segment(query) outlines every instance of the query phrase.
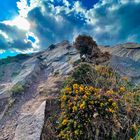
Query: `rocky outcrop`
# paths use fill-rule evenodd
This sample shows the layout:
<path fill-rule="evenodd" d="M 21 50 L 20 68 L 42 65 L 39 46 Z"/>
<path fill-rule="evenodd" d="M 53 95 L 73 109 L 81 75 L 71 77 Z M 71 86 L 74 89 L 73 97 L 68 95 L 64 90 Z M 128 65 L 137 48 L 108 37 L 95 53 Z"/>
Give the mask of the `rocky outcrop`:
<path fill-rule="evenodd" d="M 124 43 L 126 44 L 121 44 L 111 47 L 102 47 L 104 46 L 100 47 L 103 51 L 107 51 L 111 53 L 113 55 L 114 55 L 124 58 L 122 57 L 127 58 L 134 60 L 135 61 L 139 61 L 140 59 L 140 44 L 132 43 Z"/>
<path fill-rule="evenodd" d="M 44 101 L 40 106 L 34 113 L 26 114 L 22 114 L 18 121 L 18 125 L 15 132 L 15 136 L 13 140 L 40 140 L 41 133 L 43 126 L 44 122 L 44 118 L 46 102 Z"/>
<path fill-rule="evenodd" d="M 136 84 L 140 84 L 140 63 L 139 61 L 135 61 L 129 58 L 122 57 L 116 56 L 112 56 L 109 62 L 109 65 L 114 69 L 120 74 L 123 76 L 127 76 L 132 82 Z"/>
<path fill-rule="evenodd" d="M 5 78 L 5 83 L 1 82 L 0 85 L 1 89 L 0 90 L 1 93 L 0 98 L 1 100 L 10 98 L 11 92 L 10 94 L 11 89 L 15 84 L 19 83 L 25 88 L 24 93 L 17 95 L 17 98 L 15 95 L 15 100 L 14 104 L 10 105 L 10 108 L 7 108 L 7 103 L 6 102 L 0 105 L 4 108 L 9 110 L 4 110 L 0 112 L 1 113 L 0 128 L 0 139 L 4 139 L 13 140 L 13 137 L 18 140 L 25 140 L 29 140 L 35 137 L 39 139 L 39 135 L 41 132 L 41 125 L 43 128 L 43 124 L 42 122 L 44 121 L 43 114 L 38 118 L 39 114 L 37 114 L 38 110 L 36 104 L 37 100 L 47 95 L 48 97 L 48 88 L 51 87 L 51 80 L 49 79 L 56 79 L 54 78 L 58 75 L 62 76 L 61 75 L 65 76 L 66 75 L 73 69 L 73 63 L 80 59 L 80 57 L 77 51 L 71 45 L 68 41 L 63 41 L 62 43 L 56 44 L 54 48 L 48 49 L 44 51 L 38 53 L 32 54 L 29 58 L 22 61 L 20 61 L 20 68 L 17 74 L 16 74 L 12 76 L 10 81 L 6 81 L 6 79 Z M 50 90 L 51 96 L 58 94 L 58 90 L 55 86 L 54 91 Z M 45 100 L 40 100 L 37 105 L 39 105 Z M 12 70 L 11 68 L 11 72 L 9 69 L 10 74 L 8 75 L 13 75 L 10 73 L 13 73 L 14 69 Z M 42 106 L 42 113 L 45 109 Z M 7 69 L 7 64 L 6 66 L 5 64 L 5 69 Z M 4 114 L 3 111 L 8 113 Z M 34 127 L 38 128 L 34 130 Z M 38 131 L 36 135 L 35 136 L 36 131 Z M 11 63 L 14 65 L 14 62 Z M 8 65 L 11 65 L 10 62 Z M 52 80 L 52 82 L 54 81 L 56 80 Z M 1 67 L 0 70 L 1 72 Z"/>
<path fill-rule="evenodd" d="M 131 81 L 137 84 L 140 84 L 140 72 L 139 74 L 140 68 L 140 44 L 132 43 L 127 43 L 123 44 L 117 45 L 113 47 L 105 47 L 101 46 L 100 49 L 105 52 L 106 51 L 107 51 L 113 56 L 110 59 L 109 64 L 111 67 L 121 74 L 121 75 L 126 76 L 130 79 L 131 79 Z"/>

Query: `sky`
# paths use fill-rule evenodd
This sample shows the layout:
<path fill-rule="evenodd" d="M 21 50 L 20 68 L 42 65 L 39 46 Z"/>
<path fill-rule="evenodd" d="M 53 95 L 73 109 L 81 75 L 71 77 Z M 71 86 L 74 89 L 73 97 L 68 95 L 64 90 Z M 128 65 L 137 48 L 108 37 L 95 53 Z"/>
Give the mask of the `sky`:
<path fill-rule="evenodd" d="M 0 5 L 0 58 L 2 58 L 15 55 L 19 53 L 29 53 L 36 52 L 42 50 L 46 48 L 50 45 L 66 40 L 73 42 L 76 36 L 80 34 L 84 34 L 92 36 L 96 43 L 102 45 L 113 45 L 128 42 L 133 42 L 140 43 L 140 0 L 4 0 Z"/>

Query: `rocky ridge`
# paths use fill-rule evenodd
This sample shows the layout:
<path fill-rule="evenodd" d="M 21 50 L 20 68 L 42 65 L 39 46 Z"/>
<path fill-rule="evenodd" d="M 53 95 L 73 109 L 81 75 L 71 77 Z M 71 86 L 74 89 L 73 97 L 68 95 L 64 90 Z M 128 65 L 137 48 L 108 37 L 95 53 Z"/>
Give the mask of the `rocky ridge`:
<path fill-rule="evenodd" d="M 64 41 L 60 43 L 52 46 L 46 50 L 38 53 L 32 54 L 29 57 L 19 61 L 20 62 L 12 62 L 5 64 L 0 65 L 0 76 L 1 74 L 0 86 L 0 140 L 34 140 L 35 136 L 37 139 L 38 140 L 43 126 L 43 122 L 45 118 L 44 114 L 46 106 L 45 107 L 45 103 L 58 97 L 58 91 L 60 87 L 64 77 L 68 75 L 73 69 L 73 65 L 80 59 L 80 55 L 68 41 Z M 132 81 L 138 84 L 140 83 L 140 61 L 139 63 L 140 55 L 140 50 L 139 45 L 131 44 L 122 44 L 124 45 L 119 45 L 115 47 L 100 47 L 103 52 L 106 51 L 111 52 L 112 56 L 109 61 L 108 64 L 116 70 L 122 75 L 128 76 Z M 17 95 L 14 101 L 15 102 L 11 102 L 11 89 L 15 84 L 20 83 L 24 87 L 25 91 L 19 96 Z M 27 132 L 30 128 L 29 134 Z"/>
<path fill-rule="evenodd" d="M 71 48 L 69 42 L 65 41 L 56 45 L 55 44 L 55 49 L 48 49 L 45 51 L 30 55 L 32 56 L 19 64 L 20 70 L 17 75 L 13 77 L 9 77 L 8 82 L 6 78 L 2 78 L 4 79 L 0 84 L 2 88 L 1 89 L 1 96 L 0 94 L 1 106 L 6 109 L 1 111 L 0 130 L 0 139 L 3 140 L 7 139 L 10 140 L 14 139 L 14 137 L 19 140 L 22 139 L 26 140 L 33 139 L 28 137 L 29 135 L 26 134 L 26 137 L 21 135 L 21 138 L 17 137 L 17 135 L 20 131 L 20 130 L 28 128 L 30 120 L 37 113 L 35 113 L 37 109 L 46 99 L 47 98 L 52 98 L 49 96 L 53 97 L 56 92 L 57 88 L 55 82 L 59 82 L 60 78 L 56 78 L 58 74 L 64 76 L 68 74 L 73 68 L 73 63 L 79 59 L 79 55 L 76 50 L 72 47 Z M 9 106 L 9 102 L 11 94 L 10 92 L 13 86 L 18 83 L 19 83 L 25 88 L 25 92 L 19 96 L 17 95 L 15 102 L 14 100 L 14 105 L 10 104 L 10 108 Z M 41 125 L 42 121 L 38 121 L 31 127 L 36 127 L 36 125 Z M 16 121 L 21 119 L 23 113 L 25 114 L 22 120 L 24 121 Z M 43 121 L 44 116 L 43 112 L 40 117 Z M 7 65 L 14 65 L 16 68 L 16 64 L 12 63 Z M 13 71 L 11 70 L 9 75 L 13 75 L 11 74 L 15 69 Z M 36 134 L 36 131 L 31 133 L 33 134 L 32 135 Z M 51 87 L 49 92 L 48 88 Z M 5 66 L 5 69 L 7 69 L 7 66 Z M 5 86 L 2 86 L 4 82 Z M 51 95 L 48 94 L 51 92 Z M 44 109 L 41 106 L 42 110 Z M 40 132 L 42 131 L 36 130 Z M 38 128 L 41 129 L 41 127 Z M 35 106 L 36 108 L 33 107 Z"/>

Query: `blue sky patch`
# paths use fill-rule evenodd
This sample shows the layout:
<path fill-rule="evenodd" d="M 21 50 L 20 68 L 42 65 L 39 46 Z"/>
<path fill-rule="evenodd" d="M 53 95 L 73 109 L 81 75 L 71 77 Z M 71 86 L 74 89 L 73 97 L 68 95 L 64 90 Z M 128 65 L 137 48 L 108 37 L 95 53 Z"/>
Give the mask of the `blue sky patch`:
<path fill-rule="evenodd" d="M 28 36 L 28 40 L 29 40 L 34 43 L 35 43 L 36 39 L 32 36 Z"/>

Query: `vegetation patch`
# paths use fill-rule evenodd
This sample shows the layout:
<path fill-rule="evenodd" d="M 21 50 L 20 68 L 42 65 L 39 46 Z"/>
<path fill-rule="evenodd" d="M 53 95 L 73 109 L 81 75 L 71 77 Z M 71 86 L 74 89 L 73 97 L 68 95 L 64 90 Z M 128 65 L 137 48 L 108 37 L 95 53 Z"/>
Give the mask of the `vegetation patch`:
<path fill-rule="evenodd" d="M 23 93 L 24 92 L 24 88 L 22 84 L 18 83 L 17 84 L 13 86 L 11 90 L 13 98 L 14 97 L 18 95 Z"/>
<path fill-rule="evenodd" d="M 128 140 L 134 138 L 137 134 L 140 127 L 140 114 L 139 95 L 140 97 L 139 91 L 133 90 L 132 86 L 129 81 L 127 77 L 121 77 L 112 69 L 106 66 L 97 66 L 93 67 L 92 65 L 88 64 L 82 64 L 75 69 L 71 77 L 66 82 L 65 87 L 62 91 L 60 97 L 61 107 L 60 105 L 61 113 L 59 119 L 59 125 L 57 126 L 58 138 L 66 140 L 82 140 L 99 139 L 118 140 L 123 139 Z"/>
<path fill-rule="evenodd" d="M 22 60 L 26 59 L 30 57 L 30 55 L 26 54 L 19 54 L 15 56 L 10 57 L 12 56 L 8 56 L 7 58 L 1 59 L 0 60 L 0 65 L 7 64 L 14 62 L 18 62 Z"/>

